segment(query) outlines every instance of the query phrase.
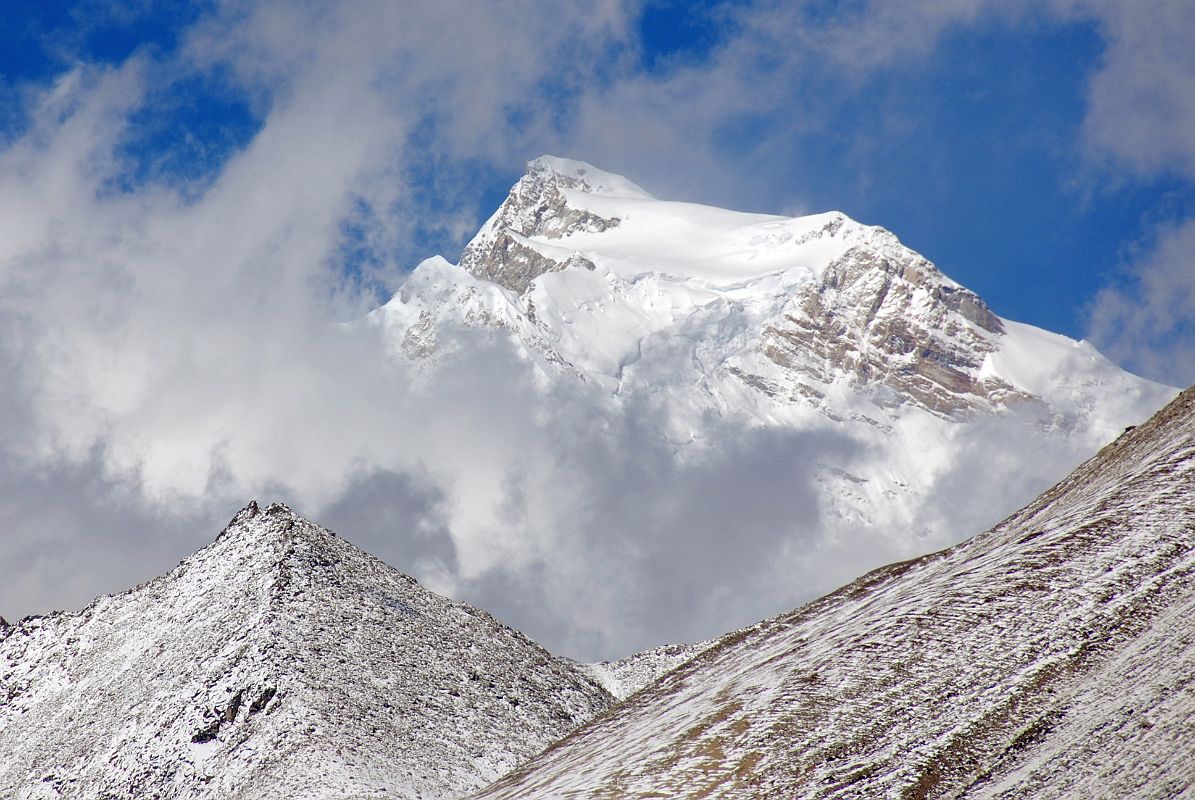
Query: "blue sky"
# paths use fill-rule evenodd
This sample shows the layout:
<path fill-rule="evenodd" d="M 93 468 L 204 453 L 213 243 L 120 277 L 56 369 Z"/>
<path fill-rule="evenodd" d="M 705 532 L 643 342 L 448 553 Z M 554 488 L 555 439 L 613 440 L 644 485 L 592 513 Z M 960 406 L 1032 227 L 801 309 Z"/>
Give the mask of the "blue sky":
<path fill-rule="evenodd" d="M 410 541 L 370 540 L 422 578 L 456 566 L 411 563 L 402 547 L 450 546 L 453 534 L 435 527 L 445 504 L 478 499 L 420 463 L 423 447 L 443 464 L 480 446 L 501 454 L 525 443 L 506 439 L 532 425 L 502 361 L 469 364 L 469 376 L 510 393 L 496 398 L 458 385 L 427 413 L 370 350 L 328 334 L 330 322 L 356 318 L 388 296 L 421 259 L 439 253 L 453 259 L 534 157 L 552 152 L 624 174 L 659 197 L 795 215 L 834 209 L 890 229 L 1005 316 L 1091 341 L 1122 366 L 1177 387 L 1195 382 L 1195 11 L 1189 0 L 1158 0 L 1145 15 L 1132 0 L 998 0 L 643 2 L 636 0 L 352 1 L 234 0 L 183 2 L 7 2 L 0 19 L 0 609 L 6 615 L 76 604 L 158 574 L 203 542 L 247 498 L 290 498 L 305 510 L 338 509 L 346 520 L 415 518 Z"/>

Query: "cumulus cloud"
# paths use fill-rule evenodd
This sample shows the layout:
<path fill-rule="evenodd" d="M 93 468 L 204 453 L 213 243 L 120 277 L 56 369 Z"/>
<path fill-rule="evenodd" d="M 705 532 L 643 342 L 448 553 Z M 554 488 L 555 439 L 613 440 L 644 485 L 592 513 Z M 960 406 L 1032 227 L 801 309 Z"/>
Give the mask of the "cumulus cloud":
<path fill-rule="evenodd" d="M 624 654 L 671 639 L 696 640 L 748 623 L 812 595 L 811 575 L 779 568 L 788 547 L 796 546 L 808 558 L 827 533 L 816 493 L 816 468 L 823 459 L 849 460 L 861 447 L 842 434 L 747 429 L 730 421 L 711 421 L 702 444 L 679 448 L 667 438 L 663 410 L 639 402 L 626 409 L 601 411 L 606 403 L 550 402 L 541 441 L 553 451 L 520 466 L 520 491 L 510 492 L 510 517 L 502 522 L 522 531 L 539 531 L 546 546 L 524 559 L 494 565 L 462 583 L 463 592 L 574 653 L 590 656 Z"/>
<path fill-rule="evenodd" d="M 413 211 L 408 170 L 421 154 L 507 160 L 519 137 L 501 123 L 517 109 L 532 127 L 546 124 L 547 102 L 535 89 L 561 76 L 561 59 L 575 81 L 621 30 L 621 4 L 585 4 L 553 20 L 526 3 L 462 10 L 444 3 L 264 4 L 223 3 L 184 34 L 180 50 L 167 56 L 141 51 L 116 66 L 76 65 L 47 87 L 28 90 L 27 126 L 0 151 L 0 344 L 3 455 L 16 493 L 21 475 L 48 475 L 39 486 L 102 486 L 144 505 L 145 514 L 130 514 L 129 527 L 146 539 L 165 509 L 190 514 L 206 498 L 218 503 L 283 486 L 317 509 L 361 484 L 359 474 L 401 463 L 423 431 L 402 407 L 408 378 L 380 358 L 380 344 L 368 329 L 337 325 L 364 312 L 376 299 L 347 273 L 342 251 L 346 224 L 354 224 L 390 285 L 401 279 L 392 251 Z M 216 73 L 231 75 L 261 119 L 245 147 L 226 154 L 201 181 L 160 173 L 130 182 L 129 142 L 136 117 L 177 80 Z M 33 579 L 5 579 L 7 613 L 36 610 L 48 595 L 12 589 Z M 42 529 L 48 519 L 28 504 L 9 509 L 9 531 Z M 19 570 L 17 533 L 5 534 L 0 560 L 7 572 Z M 86 552 L 81 514 L 63 514 L 62 536 L 73 529 L 74 551 Z M 120 588 L 125 582 L 92 573 L 87 590 Z M 132 535 L 110 539 L 114 551 L 129 550 Z M 55 606 L 85 599 L 68 588 Z M 84 507 L 98 490 L 71 499 Z M 437 134 L 430 144 L 419 135 L 431 126 Z"/>
<path fill-rule="evenodd" d="M 923 498 L 908 508 L 876 506 L 873 520 L 843 519 L 825 504 L 826 465 L 858 470 L 877 454 L 843 430 L 800 431 L 750 428 L 731 417 L 708 419 L 701 442 L 679 447 L 667 438 L 663 410 L 643 398 L 618 411 L 594 397 L 575 396 L 580 387 L 565 385 L 548 398 L 529 399 L 539 421 L 509 465 L 512 487 L 491 536 L 518 535 L 519 545 L 455 577 L 450 591 L 519 624 L 531 635 L 577 657 L 608 659 L 668 641 L 705 639 L 782 612 L 827 593 L 874 567 L 948 546 L 995 523 L 1014 508 L 1028 502 L 1089 454 L 1082 443 L 1045 435 L 1024 415 L 1010 414 L 981 421 L 953 433 L 948 458 L 926 480 Z M 465 550 L 470 546 L 458 532 L 456 539 Z"/>
<path fill-rule="evenodd" d="M 463 16 L 439 4 L 328 4 L 296 12 L 288 4 L 228 5 L 192 32 L 180 57 L 191 69 L 231 66 L 250 89 L 269 95 L 262 125 L 245 149 L 234 154 L 197 198 L 159 182 L 121 191 L 110 182 L 126 167 L 120 150 L 132 113 L 143 104 L 159 70 L 151 58 L 138 56 L 115 68 L 78 67 L 61 78 L 32 108 L 32 130 L 0 154 L 0 276 L 5 327 L 17 333 L 4 342 L 9 362 L 23 381 L 7 385 L 10 404 L 23 399 L 38 424 L 22 426 L 20 451 L 35 457 L 58 453 L 79 460 L 101 442 L 115 471 L 137 471 L 153 492 L 197 491 L 226 466 L 253 473 L 257 453 L 285 453 L 286 442 L 257 440 L 239 450 L 242 428 L 258 429 L 249 410 L 272 406 L 271 415 L 305 414 L 384 389 L 392 376 L 361 377 L 365 385 L 339 372 L 377 344 L 351 333 L 328 335 L 329 322 L 358 316 L 374 298 L 355 295 L 338 260 L 343 225 L 365 206 L 385 211 L 369 218 L 384 226 L 403 218 L 408 138 L 430 115 L 444 121 L 440 147 L 474 149 L 484 138 L 490 153 L 506 158 L 507 139 L 478 133 L 496 128 L 506 112 L 556 69 L 551 60 L 558 49 L 595 38 L 614 23 L 607 8 L 565 17 L 576 22 L 557 26 L 516 8 Z M 463 65 L 447 40 L 467 48 L 471 58 Z"/>

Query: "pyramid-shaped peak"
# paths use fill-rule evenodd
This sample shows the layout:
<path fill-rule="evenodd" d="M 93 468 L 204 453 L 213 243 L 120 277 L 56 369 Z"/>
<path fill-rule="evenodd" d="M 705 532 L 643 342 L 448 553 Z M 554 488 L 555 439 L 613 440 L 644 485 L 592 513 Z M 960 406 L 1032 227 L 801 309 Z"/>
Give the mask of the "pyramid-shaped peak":
<path fill-rule="evenodd" d="M 335 534 L 309 521 L 291 509 L 287 504 L 280 502 L 271 503 L 263 509 L 255 499 L 235 514 L 223 530 L 216 536 L 216 543 L 226 539 L 245 539 L 263 543 L 269 541 L 293 538 L 294 532 L 299 531 L 318 537 L 335 538 Z"/>
<path fill-rule="evenodd" d="M 341 797 L 444 798 L 462 796 L 490 782 L 609 706 L 614 699 L 573 661 L 557 658 L 479 609 L 444 598 L 278 502 L 263 508 L 254 501 L 238 512 L 218 538 L 167 575 L 116 596 L 100 598 L 78 614 L 61 614 L 0 637 L 0 797 L 6 788 L 38 785 L 58 796 L 241 798 Z"/>
<path fill-rule="evenodd" d="M 540 178 L 550 176 L 556 178 L 556 183 L 564 188 L 577 189 L 588 193 L 616 197 L 622 197 L 652 199 L 651 195 L 642 188 L 623 176 L 600 169 L 587 162 L 549 155 L 543 155 L 527 163 L 527 176 Z"/>
<path fill-rule="evenodd" d="M 298 570 L 306 575 L 305 580 L 326 584 L 340 581 L 357 566 L 377 560 L 329 530 L 308 520 L 283 503 L 276 502 L 263 506 L 253 500 L 237 513 L 211 542 L 185 559 L 163 581 L 178 578 L 192 587 L 186 591 L 204 595 L 221 595 L 231 583 L 242 587 L 259 584 L 261 602 L 270 602 L 271 588 L 280 575 Z M 338 564 L 345 568 L 329 568 Z"/>
<path fill-rule="evenodd" d="M 301 522 L 310 525 L 315 525 L 304 518 L 285 503 L 276 501 L 269 504 L 263 509 L 256 500 L 252 500 L 233 517 L 228 525 L 232 525 L 246 522 L 260 516 L 279 521 Z"/>

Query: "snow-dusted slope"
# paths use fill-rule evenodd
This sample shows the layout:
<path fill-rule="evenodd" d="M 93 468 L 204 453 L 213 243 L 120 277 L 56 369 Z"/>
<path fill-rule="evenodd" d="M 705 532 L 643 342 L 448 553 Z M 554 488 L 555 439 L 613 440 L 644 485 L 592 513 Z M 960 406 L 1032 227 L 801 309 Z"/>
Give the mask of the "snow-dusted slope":
<path fill-rule="evenodd" d="M 1144 425 L 1116 440 L 1054 488 L 995 528 L 949 550 L 882 568 L 814 603 L 731 636 L 479 795 L 485 798 L 635 797 L 805 798 L 1173 798 L 1195 796 L 1195 429 L 1195 389 L 1188 390 Z"/>
<path fill-rule="evenodd" d="M 460 268 L 436 257 L 419 265 L 396 297 L 369 317 L 408 359 L 434 359 L 456 327 L 483 326 L 507 331 L 516 348 L 539 367 L 544 382 L 577 380 L 603 387 L 612 407 L 631 399 L 653 405 L 667 421 L 666 437 L 678 447 L 705 440 L 712 420 L 787 430 L 832 432 L 858 445 L 821 458 L 819 509 L 832 526 L 880 529 L 908 555 L 946 540 L 937 518 L 947 499 L 938 490 L 952 480 L 949 502 L 977 510 L 974 530 L 1011 511 L 1010 494 L 1022 501 L 1174 396 L 1175 390 L 1126 374 L 1087 344 L 997 317 L 976 294 L 957 284 L 883 228 L 862 225 L 837 212 L 794 218 L 746 213 L 655 199 L 629 181 L 580 162 L 544 156 L 537 159 L 462 254 Z M 988 485 L 969 495 L 952 473 L 960 451 L 988 453 Z M 1024 461 L 1026 442 L 1035 442 L 1042 457 Z"/>
<path fill-rule="evenodd" d="M 617 699 L 621 701 L 655 682 L 667 673 L 688 661 L 714 644 L 714 639 L 692 644 L 670 644 L 657 647 L 620 659 L 582 666 L 601 685 Z"/>
<path fill-rule="evenodd" d="M 79 613 L 27 619 L 0 630 L 0 798 L 247 798 L 446 798 L 459 796 L 494 779 L 610 704 L 613 699 L 573 662 L 557 658 L 483 612 L 428 592 L 409 578 L 281 506 L 247 507 L 215 541 L 165 576 L 118 596 L 101 597 Z"/>

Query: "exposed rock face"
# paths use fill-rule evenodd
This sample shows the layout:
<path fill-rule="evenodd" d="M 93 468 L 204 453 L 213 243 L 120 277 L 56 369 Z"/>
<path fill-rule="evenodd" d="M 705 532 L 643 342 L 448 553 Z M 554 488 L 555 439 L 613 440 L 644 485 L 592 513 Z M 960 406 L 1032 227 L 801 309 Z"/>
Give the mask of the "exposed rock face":
<path fill-rule="evenodd" d="M 551 158 L 540 158 L 528 164 L 528 171 L 516 184 L 498 210 L 462 252 L 460 266 L 477 277 L 485 279 L 522 294 L 539 275 L 573 266 L 593 270 L 593 263 L 578 254 L 557 260 L 540 253 L 526 243 L 526 237 L 557 239 L 578 232 L 601 232 L 616 226 L 620 219 L 601 217 L 587 210 L 574 208 L 569 205 L 562 189 L 593 190 L 593 186 L 586 180 L 583 167 L 579 174 L 568 174 L 558 171 Z"/>
<path fill-rule="evenodd" d="M 557 260 L 541 253 L 526 243 L 526 239 L 506 228 L 498 232 L 491 241 L 476 245 L 473 250 L 466 249 L 462 256 L 462 266 L 477 276 L 491 281 L 520 294 L 524 293 L 538 276 L 572 267 L 593 270 L 595 265 L 577 252 L 562 260 Z"/>
<path fill-rule="evenodd" d="M 429 593 L 416 582 L 281 506 L 250 506 L 238 514 L 218 539 L 167 575 L 119 596 L 102 597 L 79 613 L 21 620 L 0 643 L 0 798 L 246 798 L 455 798 L 496 778 L 614 701 L 574 662 L 557 658 L 480 610 Z"/>
<path fill-rule="evenodd" d="M 814 603 L 730 636 L 481 794 L 485 798 L 694 796 L 728 798 L 971 798 L 1180 797 L 1195 789 L 1195 762 L 1189 751 L 1195 716 L 1195 394 L 1192 388 L 1147 423 L 1117 440 L 1051 490 L 992 530 L 949 550 L 882 568 Z"/>
<path fill-rule="evenodd" d="M 764 325 L 759 346 L 762 353 L 782 369 L 819 383 L 831 383 L 841 375 L 863 388 L 878 385 L 891 389 L 897 399 L 910 400 L 937 414 L 951 415 L 980 406 L 988 409 L 1029 397 L 998 378 L 980 378 L 984 357 L 997 350 L 1004 326 L 976 294 L 947 280 L 933 265 L 884 232 L 867 245 L 853 247 L 823 270 L 820 276 L 795 290 L 781 315 Z"/>

